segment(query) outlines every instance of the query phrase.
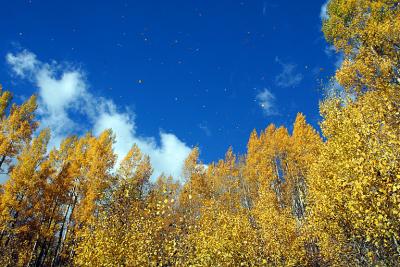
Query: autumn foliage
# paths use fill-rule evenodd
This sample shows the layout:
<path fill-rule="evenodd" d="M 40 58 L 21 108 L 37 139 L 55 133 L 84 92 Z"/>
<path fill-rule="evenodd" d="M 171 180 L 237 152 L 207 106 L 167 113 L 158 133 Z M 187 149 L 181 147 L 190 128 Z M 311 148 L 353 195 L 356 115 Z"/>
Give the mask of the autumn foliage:
<path fill-rule="evenodd" d="M 400 4 L 395 0 L 331 0 L 328 6 L 328 16 L 323 27 L 326 38 L 345 58 L 334 79 L 340 87 L 330 91 L 320 104 L 322 136 L 306 122 L 304 115 L 298 114 L 290 132 L 284 127 L 269 125 L 263 132 L 252 131 L 245 155 L 235 155 L 231 147 L 223 159 L 205 166 L 200 160 L 199 149 L 195 147 L 185 161 L 180 184 L 176 178 L 163 175 L 151 182 L 152 168 L 149 158 L 134 144 L 119 164 L 113 150 L 114 136 L 110 129 L 98 135 L 68 136 L 58 147 L 48 151 L 51 129 L 38 130 L 38 123 L 35 118 L 36 100 L 34 96 L 20 105 L 13 104 L 11 92 L 0 90 L 0 171 L 9 178 L 0 188 L 0 266 L 400 266 Z"/>

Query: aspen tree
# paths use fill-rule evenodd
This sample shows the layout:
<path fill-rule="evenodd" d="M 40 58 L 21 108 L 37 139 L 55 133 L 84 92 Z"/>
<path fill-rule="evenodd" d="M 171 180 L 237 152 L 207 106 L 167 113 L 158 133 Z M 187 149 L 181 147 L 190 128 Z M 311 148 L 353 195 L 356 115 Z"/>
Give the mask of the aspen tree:
<path fill-rule="evenodd" d="M 344 90 L 344 94 L 333 95 L 321 103 L 321 113 L 324 119 L 321 125 L 323 133 L 327 140 L 322 150 L 317 164 L 312 172 L 313 180 L 310 184 L 313 203 L 310 216 L 313 228 L 318 235 L 321 251 L 327 259 L 335 264 L 378 265 L 399 265 L 399 195 L 397 191 L 399 187 L 400 126 L 400 77 L 398 72 L 400 32 L 400 7 L 397 1 L 354 1 L 332 0 L 328 6 L 328 18 L 324 24 L 324 32 L 326 37 L 344 57 L 343 63 L 336 73 L 336 79 Z"/>

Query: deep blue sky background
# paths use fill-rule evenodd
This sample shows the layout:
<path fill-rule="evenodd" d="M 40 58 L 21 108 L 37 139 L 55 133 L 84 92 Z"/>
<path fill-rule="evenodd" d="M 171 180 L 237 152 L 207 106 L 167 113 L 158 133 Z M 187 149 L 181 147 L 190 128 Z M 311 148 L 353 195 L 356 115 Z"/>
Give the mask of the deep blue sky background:
<path fill-rule="evenodd" d="M 335 57 L 325 53 L 327 45 L 322 35 L 320 12 L 324 1 L 259 0 L 243 1 L 128 1 L 117 0 L 109 1 L 1 0 L 2 13 L 0 27 L 0 82 L 18 96 L 25 96 L 36 92 L 32 84 L 16 79 L 11 74 L 5 60 L 6 53 L 24 49 L 32 50 L 44 63 L 53 60 L 72 63 L 84 70 L 92 94 L 112 99 L 120 107 L 128 106 L 136 114 L 137 134 L 145 136 L 157 136 L 160 129 L 173 133 L 190 146 L 199 144 L 204 162 L 209 162 L 223 156 L 230 144 L 236 152 L 244 153 L 250 132 L 255 128 L 259 131 L 271 123 L 290 127 L 298 111 L 305 113 L 309 122 L 318 127 L 318 102 L 322 97 L 321 79 L 326 80 L 333 73 Z M 283 87 L 278 84 L 277 79 L 284 69 L 284 64 L 293 66 L 291 75 L 301 75 L 302 79 L 293 86 Z M 267 114 L 261 108 L 255 97 L 266 88 L 274 95 L 274 112 Z"/>

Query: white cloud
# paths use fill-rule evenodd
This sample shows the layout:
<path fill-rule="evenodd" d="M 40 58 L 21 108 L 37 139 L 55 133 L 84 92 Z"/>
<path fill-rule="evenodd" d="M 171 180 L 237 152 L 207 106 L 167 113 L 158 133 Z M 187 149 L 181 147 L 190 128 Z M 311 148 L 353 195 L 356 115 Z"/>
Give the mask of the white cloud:
<path fill-rule="evenodd" d="M 321 6 L 320 15 L 321 20 L 325 20 L 329 18 L 327 12 L 327 7 L 330 0 L 328 0 Z"/>
<path fill-rule="evenodd" d="M 80 71 L 75 69 L 69 70 L 64 69 L 60 71 L 61 66 L 59 66 L 55 63 L 51 65 L 42 62 L 38 60 L 36 55 L 26 50 L 16 54 L 7 53 L 6 59 L 14 73 L 21 78 L 30 80 L 38 89 L 38 105 L 39 103 L 38 113 L 41 119 L 41 128 L 50 127 L 52 130 L 52 135 L 51 146 L 57 145 L 66 135 L 71 134 L 76 130 L 77 126 L 69 116 L 69 112 L 76 111 L 78 102 L 85 98 L 87 86 L 84 80 L 84 74 Z"/>
<path fill-rule="evenodd" d="M 275 77 L 275 81 L 278 86 L 286 88 L 287 87 L 294 87 L 298 85 L 302 81 L 303 77 L 302 73 L 297 73 L 296 70 L 296 65 L 295 65 L 291 63 L 285 63 L 281 61 L 278 57 L 277 58 L 276 56 L 275 61 L 282 66 L 282 72 Z"/>
<path fill-rule="evenodd" d="M 145 140 L 146 148 L 143 145 L 143 150 L 149 154 L 152 159 L 152 163 L 154 167 L 155 171 L 155 175 L 159 175 L 162 172 L 169 174 L 175 175 L 176 177 L 180 176 L 184 161 L 189 154 L 192 149 L 189 148 L 173 134 L 160 132 L 161 142 L 161 146 L 157 147 L 154 142 L 147 143 Z M 139 144 L 140 147 L 140 141 Z"/>
<path fill-rule="evenodd" d="M 184 161 L 191 149 L 174 135 L 170 133 L 160 132 L 160 144 L 158 145 L 154 137 L 147 138 L 138 136 L 136 132 L 135 114 L 128 111 L 120 112 L 112 100 L 94 96 L 89 91 L 84 72 L 78 68 L 68 67 L 55 63 L 49 64 L 39 61 L 35 54 L 25 50 L 16 54 L 7 54 L 6 59 L 14 73 L 19 77 L 31 81 L 38 89 L 39 115 L 42 128 L 50 127 L 52 131 L 51 147 L 58 145 L 63 138 L 70 134 L 78 134 L 91 129 L 97 134 L 106 129 L 111 128 L 116 136 L 116 143 L 114 147 L 120 161 L 123 158 L 133 144 L 136 143 L 144 153 L 150 155 L 154 170 L 153 179 L 161 174 L 172 175 L 176 178 L 180 178 Z M 88 123 L 83 125 L 77 121 L 77 116 Z"/>
<path fill-rule="evenodd" d="M 190 152 L 191 150 L 187 145 L 178 139 L 175 135 L 168 133 L 160 132 L 160 146 L 158 146 L 154 138 L 149 138 L 139 137 L 136 133 L 134 121 L 131 114 L 117 112 L 115 105 L 110 102 L 103 109 L 95 122 L 93 129 L 94 133 L 97 134 L 108 128 L 112 128 L 116 136 L 116 143 L 114 147 L 120 161 L 126 154 L 132 144 L 136 143 L 144 153 L 150 156 L 151 162 L 154 169 L 153 178 L 158 177 L 161 173 L 173 175 L 176 178 L 180 179 L 184 161 Z"/>
<path fill-rule="evenodd" d="M 22 77 L 23 79 L 27 75 L 31 74 L 35 69 L 38 62 L 35 55 L 26 50 L 23 51 L 16 55 L 11 54 L 7 54 L 6 58 L 7 62 L 11 65 L 12 69 L 17 75 Z"/>
<path fill-rule="evenodd" d="M 256 98 L 260 107 L 261 107 L 265 115 L 268 116 L 276 114 L 275 110 L 274 109 L 274 105 L 275 97 L 269 90 L 265 88 L 265 89 L 257 94 Z"/>

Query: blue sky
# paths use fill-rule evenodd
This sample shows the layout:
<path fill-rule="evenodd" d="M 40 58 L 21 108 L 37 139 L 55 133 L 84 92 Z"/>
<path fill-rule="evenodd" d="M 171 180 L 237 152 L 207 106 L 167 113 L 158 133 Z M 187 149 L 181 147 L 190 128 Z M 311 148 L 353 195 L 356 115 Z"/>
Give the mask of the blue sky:
<path fill-rule="evenodd" d="M 34 93 L 38 94 L 41 107 L 38 113 L 43 125 L 55 128 L 52 145 L 70 133 L 81 134 L 89 129 L 96 133 L 109 126 L 117 131 L 116 151 L 122 155 L 133 142 L 139 143 L 147 153 L 151 155 L 157 172 L 165 171 L 177 175 L 181 166 L 174 162 L 181 162 L 192 146 L 199 145 L 202 159 L 205 163 L 221 158 L 230 145 L 239 153 L 244 153 L 249 135 L 254 128 L 260 131 L 270 123 L 291 127 L 297 112 L 302 112 L 315 127 L 319 121 L 318 102 L 322 97 L 322 88 L 334 71 L 338 58 L 329 48 L 321 33 L 321 10 L 325 1 L 291 1 L 287 0 L 217 1 L 84 1 L 17 0 L 2 2 L 2 14 L 0 26 L 0 81 L 6 89 L 13 90 L 17 102 Z"/>

